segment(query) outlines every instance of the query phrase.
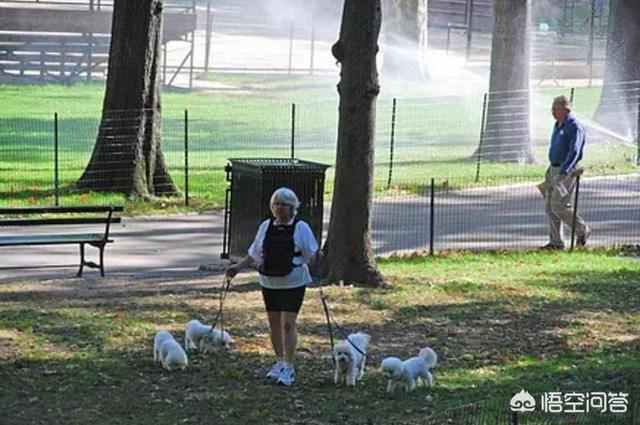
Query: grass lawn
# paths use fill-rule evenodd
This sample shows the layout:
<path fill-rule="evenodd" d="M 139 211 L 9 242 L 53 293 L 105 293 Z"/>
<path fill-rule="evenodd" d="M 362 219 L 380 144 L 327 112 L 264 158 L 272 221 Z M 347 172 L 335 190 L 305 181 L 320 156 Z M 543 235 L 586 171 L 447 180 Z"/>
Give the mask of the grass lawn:
<path fill-rule="evenodd" d="M 292 103 L 296 103 L 295 128 L 295 157 L 330 164 L 334 164 L 337 135 L 337 95 L 335 89 L 336 77 L 309 76 L 209 74 L 202 76 L 220 86 L 216 92 L 166 90 L 163 96 L 163 150 L 174 181 L 184 191 L 185 187 L 184 156 L 184 111 L 189 110 L 189 193 L 193 199 L 188 209 L 181 198 L 147 203 L 126 202 L 129 214 L 166 211 L 218 209 L 223 205 L 226 183 L 223 170 L 228 158 L 257 157 L 286 157 L 290 156 Z M 122 196 L 115 194 L 78 193 L 72 189 L 89 160 L 95 142 L 102 102 L 103 84 L 0 86 L 0 205 L 49 205 L 54 203 L 54 152 L 53 113 L 59 113 L 60 204 L 123 203 Z M 459 96 L 420 98 L 399 98 L 397 102 L 393 154 L 393 185 L 409 187 L 426 183 L 433 177 L 468 183 L 475 177 L 477 164 L 471 157 L 478 144 L 481 117 L 482 93 Z M 551 119 L 547 110 L 553 96 L 569 89 L 538 89 L 532 103 L 533 150 L 540 163 L 531 165 L 484 163 L 480 169 L 484 184 L 508 182 L 514 179 L 536 181 L 543 176 Z M 592 175 L 638 172 L 633 160 L 636 148 L 618 143 L 595 143 L 588 146 L 584 164 Z M 384 192 L 390 170 L 392 101 L 387 95 L 378 99 L 375 164 L 376 192 Z M 576 105 L 585 116 L 592 114 L 598 101 L 599 88 L 576 89 Z M 327 176 L 329 192 L 333 179 L 333 169 L 329 169 Z"/>
<path fill-rule="evenodd" d="M 468 403 L 488 403 L 467 415 L 507 409 L 509 399 L 523 388 L 532 393 L 547 391 L 602 391 L 633 392 L 629 400 L 637 400 L 640 370 L 640 260 L 612 251 L 581 251 L 572 253 L 456 254 L 441 257 L 381 260 L 380 266 L 391 285 L 391 289 L 365 289 L 333 286 L 324 289 L 335 317 L 347 330 L 363 330 L 373 335 L 364 380 L 354 389 L 334 388 L 326 327 L 317 289 L 309 289 L 299 321 L 298 385 L 289 389 L 272 387 L 260 379 L 272 360 L 261 296 L 253 274 L 239 276 L 226 301 L 226 323 L 236 342 L 232 352 L 201 357 L 192 354 L 187 371 L 168 373 L 152 362 L 152 339 L 157 329 L 168 329 L 182 342 L 185 323 L 194 317 L 209 322 L 215 314 L 220 276 L 107 277 L 37 282 L 5 283 L 0 286 L 0 375 L 3 416 L 13 424 L 94 423 L 167 424 L 190 423 L 258 424 L 273 423 L 338 424 L 419 424 L 453 406 Z M 388 397 L 378 364 L 385 355 L 412 356 L 424 345 L 432 346 L 440 356 L 434 389 L 420 389 L 407 396 L 399 392 Z M 489 422 L 449 422 L 495 424 Z"/>

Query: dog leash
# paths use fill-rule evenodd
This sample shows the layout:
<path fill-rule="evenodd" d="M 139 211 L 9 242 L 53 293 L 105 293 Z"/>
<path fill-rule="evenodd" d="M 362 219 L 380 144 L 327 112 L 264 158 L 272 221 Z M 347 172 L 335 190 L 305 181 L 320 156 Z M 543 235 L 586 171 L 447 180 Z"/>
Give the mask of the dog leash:
<path fill-rule="evenodd" d="M 318 286 L 320 299 L 322 303 L 326 319 L 330 339 L 332 358 L 333 363 L 335 366 L 336 361 L 333 353 L 335 345 L 333 335 L 332 321 L 338 331 L 339 330 L 342 332 L 345 339 L 354 349 L 366 358 L 366 354 L 348 337 L 348 333 L 339 324 L 333 315 L 330 310 L 325 296 L 323 290 L 323 281 L 322 277 L 312 272 L 320 270 L 320 267 L 314 267 L 314 270 L 311 270 L 312 278 L 314 282 L 317 282 Z"/>
<path fill-rule="evenodd" d="M 221 332 L 224 332 L 223 315 L 223 304 L 229 289 L 231 281 L 231 279 L 224 275 L 224 280 L 221 287 L 219 301 L 219 308 L 210 330 L 211 333 L 220 320 L 220 328 Z"/>
<path fill-rule="evenodd" d="M 327 303 L 326 302 L 324 294 L 322 290 L 322 285 L 320 282 L 319 287 L 319 293 L 320 299 L 322 303 L 325 315 L 327 321 L 327 325 L 330 339 L 331 351 L 332 360 L 334 365 L 336 364 L 336 360 L 334 354 L 334 345 L 335 347 L 333 336 L 333 331 L 332 331 L 330 315 Z"/>
<path fill-rule="evenodd" d="M 336 361 L 334 354 L 334 349 L 335 345 L 333 335 L 333 330 L 331 324 L 329 309 L 323 292 L 322 285 L 323 280 L 319 272 L 320 268 L 317 264 L 313 268 L 309 267 L 310 274 L 312 278 L 312 284 L 317 283 L 319 292 L 319 296 L 322 304 L 327 324 L 328 331 L 330 340 L 331 350 L 331 355 L 333 364 L 335 367 Z"/>
<path fill-rule="evenodd" d="M 332 322 L 336 329 L 341 331 L 346 341 L 359 353 L 366 358 L 367 356 L 365 352 L 360 348 L 350 339 L 346 330 L 339 324 L 330 310 L 324 294 L 322 290 L 322 285 L 323 284 L 319 283 L 319 293 L 325 314 L 326 319 L 329 332 L 331 346 L 332 358 L 335 365 L 335 358 L 333 354 L 334 348 L 334 343 L 332 327 Z"/>

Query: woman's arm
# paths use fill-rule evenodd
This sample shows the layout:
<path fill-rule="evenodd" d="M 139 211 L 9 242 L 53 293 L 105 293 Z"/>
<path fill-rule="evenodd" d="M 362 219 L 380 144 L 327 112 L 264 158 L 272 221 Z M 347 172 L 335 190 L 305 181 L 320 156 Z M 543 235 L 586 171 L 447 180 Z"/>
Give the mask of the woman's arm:
<path fill-rule="evenodd" d="M 269 224 L 269 220 L 264 220 L 261 224 L 251 245 L 248 250 L 248 255 L 244 257 L 241 261 L 228 267 L 225 273 L 228 279 L 232 279 L 241 269 L 254 263 L 258 263 L 262 255 L 262 244 Z"/>
<path fill-rule="evenodd" d="M 324 253 L 323 253 L 322 249 L 317 249 L 311 259 L 309 263 L 309 267 L 311 268 L 315 268 L 320 266 L 324 257 Z"/>
<path fill-rule="evenodd" d="M 239 262 L 235 264 L 229 266 L 226 270 L 225 274 L 227 278 L 231 279 L 236 276 L 241 269 L 251 264 L 253 261 L 252 257 L 249 255 L 247 255 Z"/>

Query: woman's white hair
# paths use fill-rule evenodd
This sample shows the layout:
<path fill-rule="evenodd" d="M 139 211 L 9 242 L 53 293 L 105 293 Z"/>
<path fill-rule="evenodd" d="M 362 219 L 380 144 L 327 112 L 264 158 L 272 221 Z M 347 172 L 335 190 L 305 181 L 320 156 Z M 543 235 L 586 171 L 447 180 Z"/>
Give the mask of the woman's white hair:
<path fill-rule="evenodd" d="M 285 187 L 281 187 L 276 190 L 272 195 L 270 201 L 270 209 L 273 211 L 276 203 L 280 203 L 290 205 L 292 208 L 292 216 L 294 217 L 297 215 L 300 204 L 299 200 L 297 196 L 294 191 L 290 189 Z"/>

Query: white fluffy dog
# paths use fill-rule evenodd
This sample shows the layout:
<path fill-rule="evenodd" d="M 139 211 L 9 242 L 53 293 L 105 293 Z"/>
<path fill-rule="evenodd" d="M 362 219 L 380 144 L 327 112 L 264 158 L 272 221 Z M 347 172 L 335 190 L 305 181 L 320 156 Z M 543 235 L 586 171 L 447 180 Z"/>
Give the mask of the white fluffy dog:
<path fill-rule="evenodd" d="M 358 332 L 360 333 L 350 334 L 345 341 L 335 345 L 333 352 L 333 356 L 335 360 L 335 371 L 334 380 L 335 384 L 345 383 L 348 386 L 355 386 L 357 380 L 361 379 L 364 373 L 365 362 L 366 358 L 366 351 L 371 337 L 367 333 Z"/>
<path fill-rule="evenodd" d="M 433 377 L 430 371 L 437 363 L 437 356 L 434 350 L 428 347 L 420 350 L 419 355 L 403 361 L 395 357 L 388 357 L 384 359 L 381 364 L 381 370 L 384 376 L 387 380 L 387 392 L 390 393 L 395 389 L 396 384 L 400 383 L 404 384 L 406 393 L 413 391 L 418 385 L 425 384 L 432 387 L 434 383 Z"/>
<path fill-rule="evenodd" d="M 187 323 L 185 330 L 185 346 L 187 350 L 194 349 L 198 349 L 202 355 L 207 353 L 207 352 L 222 348 L 228 349 L 232 341 L 228 332 L 215 329 L 211 329 L 211 326 L 205 325 L 198 320 L 194 319 Z"/>
<path fill-rule="evenodd" d="M 154 361 L 161 363 L 164 369 L 171 371 L 178 369 L 184 370 L 188 363 L 187 355 L 182 347 L 173 337 L 168 331 L 160 331 L 156 333 L 154 340 Z"/>

